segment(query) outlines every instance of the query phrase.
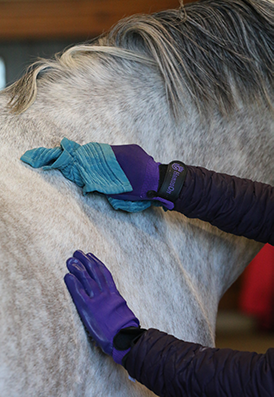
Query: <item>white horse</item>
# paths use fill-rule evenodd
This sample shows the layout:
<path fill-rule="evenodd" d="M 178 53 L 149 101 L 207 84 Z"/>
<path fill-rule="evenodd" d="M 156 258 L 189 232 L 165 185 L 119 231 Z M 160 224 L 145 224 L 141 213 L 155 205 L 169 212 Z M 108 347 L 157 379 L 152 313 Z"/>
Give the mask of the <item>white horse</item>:
<path fill-rule="evenodd" d="M 174 159 L 274 185 L 273 142 L 274 138 L 273 93 L 273 2 L 262 0 L 206 0 L 179 9 L 148 16 L 136 16 L 120 22 L 113 30 L 93 43 L 72 47 L 60 57 L 38 63 L 19 81 L 0 95 L 0 221 L 1 238 L 0 267 L 0 397 L 48 397 L 153 396 L 151 392 L 137 382 L 130 381 L 125 370 L 105 355 L 89 340 L 63 281 L 66 271 L 66 259 L 77 249 L 94 253 L 109 267 L 120 291 L 144 327 L 155 327 L 185 340 L 214 347 L 216 315 L 219 299 L 263 245 L 227 234 L 199 220 L 190 220 L 178 213 L 152 208 L 137 214 L 114 211 L 103 195 L 94 194 L 83 196 L 81 189 L 64 178 L 60 172 L 35 170 L 20 161 L 20 157 L 27 149 L 58 146 L 63 136 L 82 144 L 93 141 L 115 144 L 138 143 L 159 162 L 166 163 Z"/>

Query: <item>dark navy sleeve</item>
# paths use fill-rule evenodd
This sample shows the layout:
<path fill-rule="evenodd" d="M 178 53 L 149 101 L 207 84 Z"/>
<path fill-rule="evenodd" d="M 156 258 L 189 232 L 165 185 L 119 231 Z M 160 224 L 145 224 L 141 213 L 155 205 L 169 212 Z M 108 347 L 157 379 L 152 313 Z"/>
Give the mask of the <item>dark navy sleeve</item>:
<path fill-rule="evenodd" d="M 274 246 L 274 188 L 269 185 L 216 172 L 207 170 L 200 167 L 188 166 L 188 172 L 182 189 L 179 197 L 175 203 L 175 210 L 180 212 L 190 218 L 198 218 L 201 220 L 206 221 L 226 232 L 245 237 L 264 243 L 268 243 Z"/>
<path fill-rule="evenodd" d="M 205 348 L 198 344 L 181 341 L 172 336 L 154 329 L 148 329 L 141 337 L 129 353 L 125 366 L 130 375 L 151 390 L 158 396 L 173 397 L 187 396 L 198 397 L 273 397 L 274 385 L 274 349 L 270 349 L 264 354 L 236 351 L 229 349 Z"/>

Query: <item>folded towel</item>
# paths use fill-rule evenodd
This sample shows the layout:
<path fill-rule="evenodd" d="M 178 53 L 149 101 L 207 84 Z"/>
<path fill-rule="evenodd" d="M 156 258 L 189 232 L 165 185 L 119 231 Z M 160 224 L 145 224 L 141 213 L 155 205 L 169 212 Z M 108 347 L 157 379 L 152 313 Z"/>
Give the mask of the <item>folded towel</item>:
<path fill-rule="evenodd" d="M 77 143 L 64 138 L 61 142 L 60 147 L 49 149 L 42 147 L 26 151 L 21 158 L 21 160 L 35 168 L 43 167 L 43 170 L 48 170 L 57 169 L 68 179 L 76 184 L 83 189 L 84 194 L 96 191 L 108 195 L 118 194 L 133 191 L 132 187 L 124 172 L 117 161 L 113 151 L 110 145 L 92 142 L 81 146 Z M 128 212 L 139 212 L 149 207 L 153 203 L 150 201 L 143 201 L 135 202 L 107 197 L 114 209 L 121 209 Z"/>

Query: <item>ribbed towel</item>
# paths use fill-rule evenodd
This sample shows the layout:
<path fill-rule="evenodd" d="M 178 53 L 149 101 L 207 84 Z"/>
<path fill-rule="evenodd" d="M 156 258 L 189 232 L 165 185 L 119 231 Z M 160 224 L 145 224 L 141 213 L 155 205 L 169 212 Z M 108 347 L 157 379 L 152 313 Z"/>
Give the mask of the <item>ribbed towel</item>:
<path fill-rule="evenodd" d="M 83 188 L 83 193 L 85 194 L 96 191 L 108 195 L 118 194 L 133 191 L 132 186 L 117 161 L 113 151 L 110 145 L 92 142 L 81 146 L 77 143 L 64 138 L 61 142 L 60 147 L 50 149 L 42 147 L 29 150 L 21 157 L 21 160 L 35 168 L 43 167 L 43 170 L 48 170 L 57 169 L 68 179 Z M 152 204 L 151 201 L 143 201 L 135 202 L 115 199 L 108 197 L 110 203 L 114 209 L 121 209 L 128 212 L 138 212 L 147 208 Z"/>

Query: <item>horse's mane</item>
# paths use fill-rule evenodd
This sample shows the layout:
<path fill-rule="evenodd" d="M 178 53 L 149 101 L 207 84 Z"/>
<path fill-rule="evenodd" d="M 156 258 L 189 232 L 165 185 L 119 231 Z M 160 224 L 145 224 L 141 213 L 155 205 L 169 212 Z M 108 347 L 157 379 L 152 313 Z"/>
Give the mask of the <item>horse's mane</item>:
<path fill-rule="evenodd" d="M 114 56 L 119 61 L 126 59 L 147 64 L 158 69 L 162 76 L 166 89 L 166 94 L 175 115 L 182 103 L 183 93 L 186 89 L 200 110 L 207 110 L 217 104 L 221 112 L 228 112 L 235 107 L 235 89 L 239 98 L 244 101 L 257 101 L 266 103 L 271 106 L 270 96 L 273 91 L 273 54 L 274 32 L 274 4 L 272 0 L 201 0 L 201 1 L 183 6 L 178 9 L 164 11 L 150 15 L 136 15 L 122 20 L 106 34 L 91 44 L 77 45 L 69 49 L 53 60 L 41 60 L 32 65 L 25 76 L 3 91 L 11 94 L 10 106 L 13 112 L 20 113 L 27 109 L 35 100 L 37 91 L 37 79 L 57 79 L 61 76 L 70 72 L 73 66 L 80 64 L 84 54 L 91 56 L 95 53 L 105 57 Z"/>

